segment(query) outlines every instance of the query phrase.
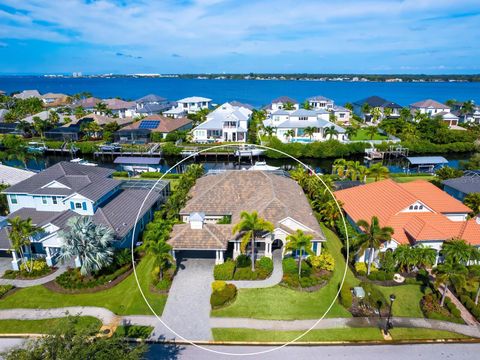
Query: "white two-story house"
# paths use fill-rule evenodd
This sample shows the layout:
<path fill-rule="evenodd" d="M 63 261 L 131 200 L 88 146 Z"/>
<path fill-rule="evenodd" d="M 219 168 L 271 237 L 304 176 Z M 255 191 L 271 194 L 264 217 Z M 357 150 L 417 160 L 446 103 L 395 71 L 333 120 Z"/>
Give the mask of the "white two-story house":
<path fill-rule="evenodd" d="M 273 128 L 276 137 L 283 142 L 300 142 L 323 141 L 330 139 L 335 139 L 341 141 L 349 140 L 345 133 L 345 129 L 329 121 L 330 112 L 323 110 L 310 110 L 300 109 L 298 110 L 277 110 L 270 115 L 270 118 L 264 121 L 264 126 Z M 314 133 L 309 133 L 310 128 L 314 130 Z M 327 130 L 327 128 L 336 130 L 335 131 Z"/>
<path fill-rule="evenodd" d="M 269 114 L 270 114 L 276 111 L 285 109 L 285 107 L 290 107 L 294 110 L 298 110 L 299 109 L 299 105 L 298 101 L 294 99 L 287 96 L 282 96 L 272 100 L 270 104 L 264 107 L 264 110 Z"/>
<path fill-rule="evenodd" d="M 209 109 L 211 105 L 212 99 L 196 96 L 192 96 L 194 97 L 189 97 L 177 100 L 177 105 L 171 108 L 170 110 L 163 112 L 163 115 L 170 117 L 177 118 L 186 116 L 188 114 L 194 114 L 204 109 Z"/>
<path fill-rule="evenodd" d="M 415 113 L 427 114 L 430 117 L 441 117 L 443 121 L 450 127 L 457 127 L 459 121 L 459 117 L 452 113 L 450 107 L 444 104 L 431 99 L 427 99 L 411 104 L 410 108 L 415 119 Z"/>
<path fill-rule="evenodd" d="M 147 222 L 151 220 L 154 211 L 168 194 L 169 188 L 168 183 L 164 183 L 159 187 L 155 187 L 142 206 L 143 201 L 149 192 L 144 183 L 130 182 L 122 182 L 111 177 L 114 170 L 65 162 L 60 162 L 41 172 L 6 189 L 3 193 L 6 194 L 10 213 L 6 219 L 12 219 L 18 217 L 22 219 L 31 219 L 33 224 L 41 229 L 31 239 L 31 246 L 23 248 L 27 257 L 45 257 L 48 264 L 53 266 L 61 248 L 62 240 L 58 232 L 64 227 L 68 219 L 74 216 L 91 216 L 94 222 L 109 227 L 113 230 L 115 239 L 113 247 L 131 247 L 131 241 L 135 241 Z M 9 236 L 10 229 L 7 221 L 0 224 L 0 249 L 3 253 L 10 252 L 13 258 L 12 263 L 12 269 L 18 270 L 20 260 Z M 135 222 L 138 212 L 139 220 Z M 134 235 L 133 229 L 137 223 Z"/>
<path fill-rule="evenodd" d="M 351 115 L 351 111 L 344 107 L 336 105 L 335 104 L 334 100 L 328 98 L 323 96 L 315 96 L 307 99 L 307 101 L 312 111 L 313 110 L 324 110 L 328 111 L 334 115 L 337 122 L 341 122 L 343 124 L 349 124 Z"/>
<path fill-rule="evenodd" d="M 248 127 L 253 111 L 246 107 L 239 105 L 233 105 L 227 102 L 208 114 L 206 121 L 197 126 L 192 131 L 194 142 L 245 142 L 247 139 Z"/>

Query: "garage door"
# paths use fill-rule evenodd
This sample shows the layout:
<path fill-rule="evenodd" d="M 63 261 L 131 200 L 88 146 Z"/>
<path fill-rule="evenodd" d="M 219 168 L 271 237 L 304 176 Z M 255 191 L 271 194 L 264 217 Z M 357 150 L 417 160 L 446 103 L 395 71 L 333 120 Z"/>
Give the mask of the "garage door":
<path fill-rule="evenodd" d="M 12 255 L 6 251 L 4 250 L 0 250 L 0 257 L 10 257 L 10 259 Z"/>
<path fill-rule="evenodd" d="M 183 250 L 181 251 L 176 251 L 176 255 L 180 258 L 205 259 L 215 259 L 216 257 L 216 252 L 211 250 Z"/>

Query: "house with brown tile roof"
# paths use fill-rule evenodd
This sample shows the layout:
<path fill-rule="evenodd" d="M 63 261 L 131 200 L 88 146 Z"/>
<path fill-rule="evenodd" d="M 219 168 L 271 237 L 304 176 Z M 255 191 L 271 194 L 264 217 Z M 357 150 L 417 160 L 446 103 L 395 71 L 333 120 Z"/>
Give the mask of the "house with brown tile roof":
<path fill-rule="evenodd" d="M 186 251 L 196 254 L 203 254 L 207 256 L 216 256 L 216 263 L 222 263 L 225 255 L 235 258 L 240 254 L 240 236 L 232 233 L 233 226 L 240 221 L 240 215 L 242 211 L 252 212 L 257 211 L 259 216 L 272 223 L 276 229 L 271 233 L 266 233 L 257 239 L 257 247 L 255 251 L 271 258 L 273 249 L 280 248 L 285 244 L 287 236 L 297 230 L 301 230 L 313 236 L 313 250 L 316 254 L 320 254 L 322 245 L 326 238 L 300 186 L 288 176 L 270 172 L 233 170 L 213 174 L 209 173 L 198 180 L 189 193 L 189 199 L 186 205 L 180 212 L 180 218 L 183 223 L 174 225 L 169 242 L 176 251 Z M 231 219 L 231 224 L 222 224 L 218 222 L 225 217 Z"/>
<path fill-rule="evenodd" d="M 475 246 L 480 247 L 480 225 L 476 219 L 467 219 L 471 209 L 434 185 L 424 180 L 419 180 L 407 183 L 397 183 L 390 179 L 334 192 L 336 197 L 341 203 L 348 220 L 354 227 L 358 220 L 371 220 L 372 216 L 377 216 L 381 226 L 391 226 L 394 230 L 392 240 L 382 245 L 380 251 L 393 250 L 399 245 L 405 244 L 414 246 L 420 244 L 436 249 L 438 254 L 441 249 L 443 242 L 453 238 L 460 238 Z M 357 260 L 362 261 L 369 256 L 368 251 Z"/>
<path fill-rule="evenodd" d="M 152 115 L 133 123 L 121 129 L 114 134 L 115 138 L 115 141 L 125 143 L 131 142 L 142 143 L 150 142 L 152 133 L 158 133 L 163 138 L 168 134 L 175 131 L 179 131 L 190 130 L 192 127 L 192 121 L 187 118 L 172 118 L 159 115 Z"/>

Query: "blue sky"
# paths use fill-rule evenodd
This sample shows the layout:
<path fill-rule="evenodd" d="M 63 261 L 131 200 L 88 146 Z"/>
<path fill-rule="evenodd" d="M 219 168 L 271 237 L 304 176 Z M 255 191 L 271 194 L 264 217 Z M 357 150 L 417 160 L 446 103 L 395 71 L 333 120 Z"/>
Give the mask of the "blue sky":
<path fill-rule="evenodd" d="M 267 0 L 182 0 L 85 1 L 77 0 L 48 1 L 38 0 L 0 0 L 0 73 L 67 73 L 78 71 L 85 73 L 225 73 L 240 72 L 379 73 L 426 73 L 430 74 L 453 73 L 480 73 L 480 0 L 474 0 Z"/>

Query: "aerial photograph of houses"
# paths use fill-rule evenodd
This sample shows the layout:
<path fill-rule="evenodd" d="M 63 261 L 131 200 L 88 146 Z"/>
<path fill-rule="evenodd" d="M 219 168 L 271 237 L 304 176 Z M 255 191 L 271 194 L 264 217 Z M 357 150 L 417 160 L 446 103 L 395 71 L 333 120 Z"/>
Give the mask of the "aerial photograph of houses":
<path fill-rule="evenodd" d="M 290 0 L 239 2 L 224 0 L 160 1 L 73 0 L 53 2 L 0 0 L 0 359 L 51 360 L 102 359 L 228 359 L 243 356 L 254 359 L 407 359 L 477 359 L 480 351 L 480 87 L 478 1 Z"/>

